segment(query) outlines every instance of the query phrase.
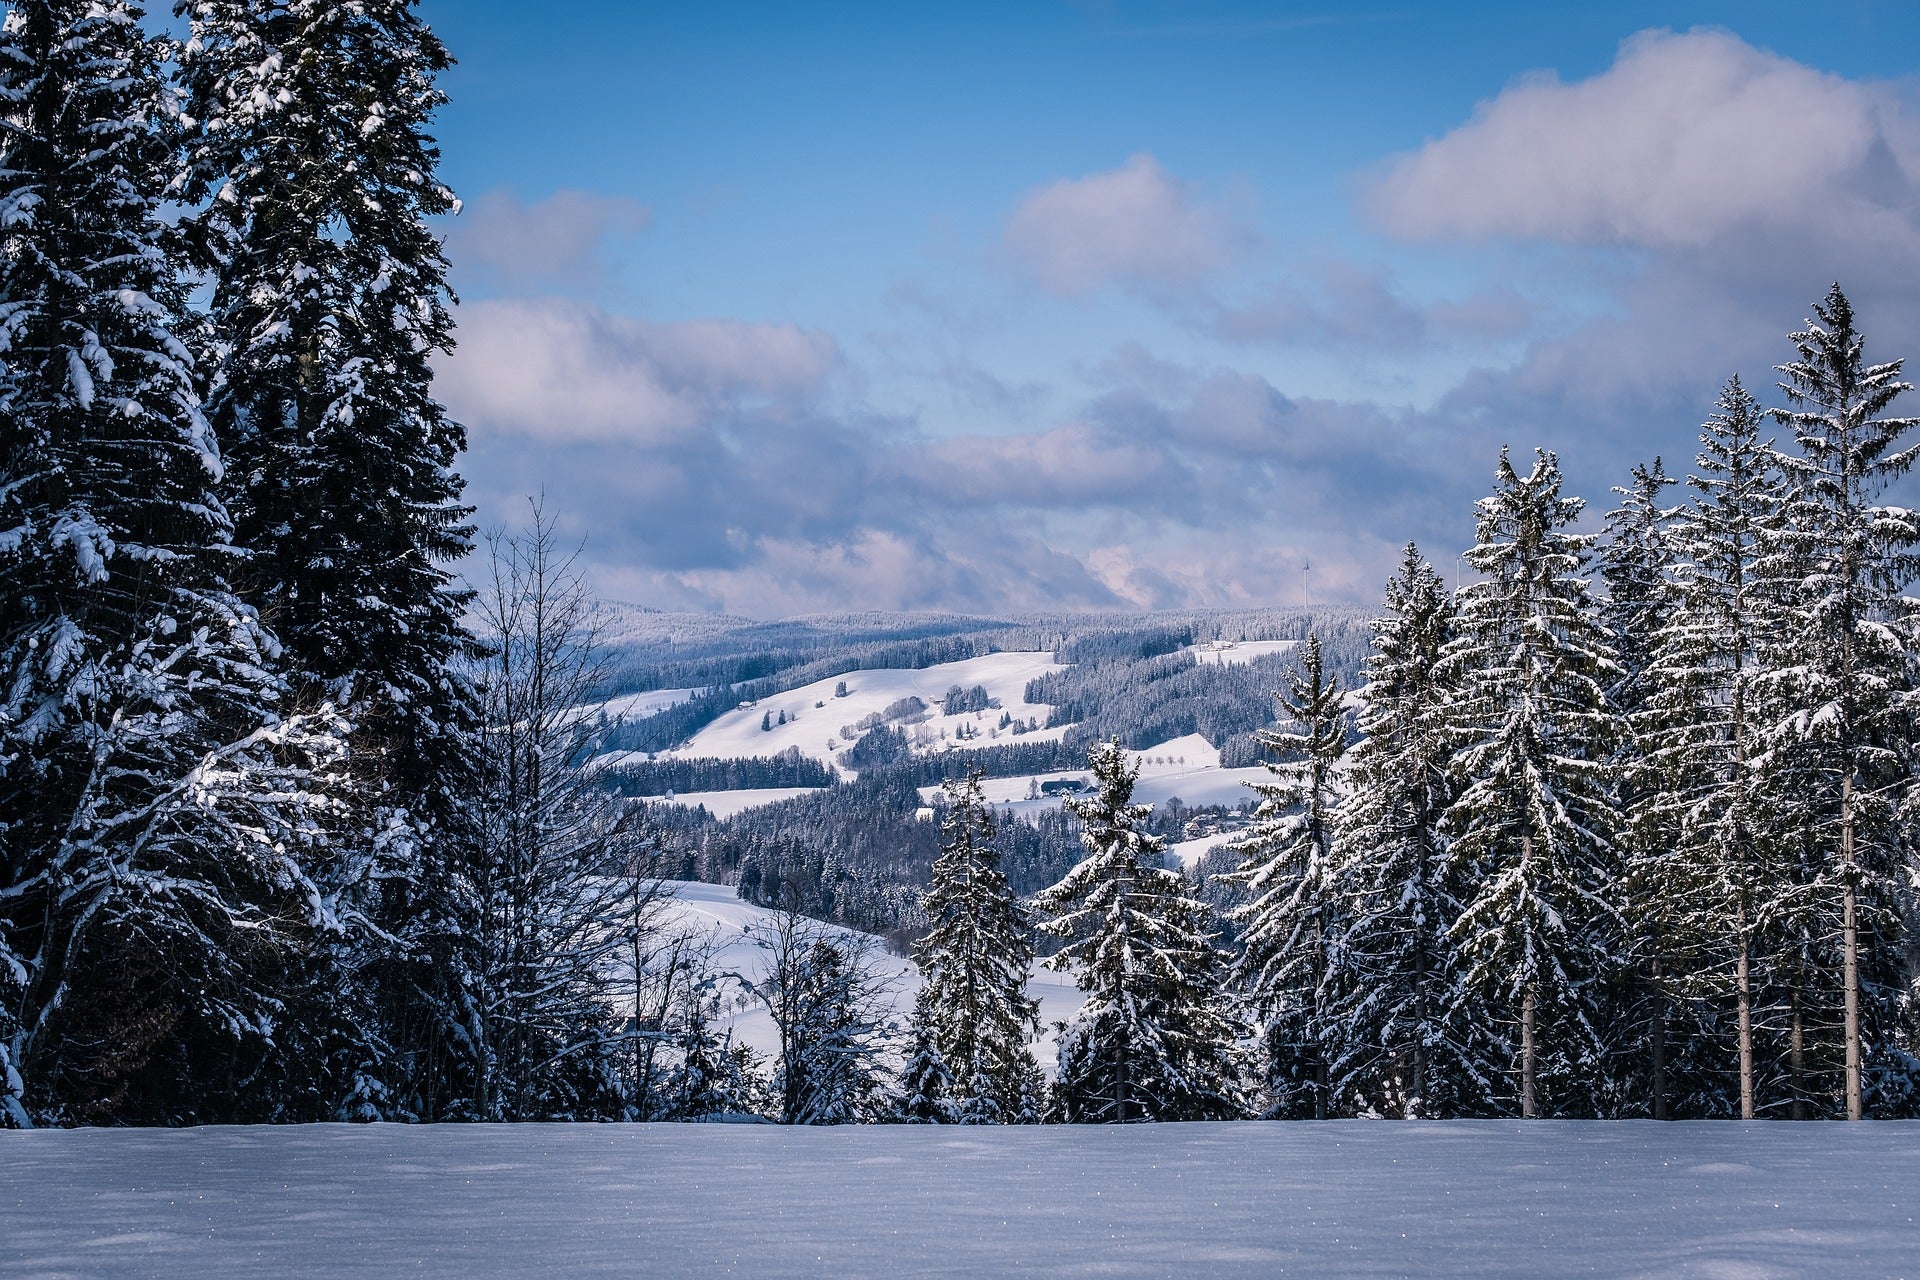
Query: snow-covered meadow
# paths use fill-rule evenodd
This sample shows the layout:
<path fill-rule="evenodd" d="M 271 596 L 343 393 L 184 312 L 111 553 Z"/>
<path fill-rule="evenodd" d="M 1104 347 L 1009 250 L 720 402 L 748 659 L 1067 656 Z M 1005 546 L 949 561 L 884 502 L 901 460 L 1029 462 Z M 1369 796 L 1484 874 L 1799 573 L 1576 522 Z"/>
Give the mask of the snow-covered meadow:
<path fill-rule="evenodd" d="M 981 733 L 980 744 L 992 741 L 1000 711 L 1045 722 L 1051 707 L 1025 702 L 1026 684 L 1035 677 L 1062 669 L 1048 653 L 998 653 L 921 669 L 861 670 L 822 680 L 734 709 L 700 730 L 681 749 L 663 754 L 700 758 L 737 758 L 774 755 L 791 748 L 831 766 L 863 731 L 847 732 L 869 717 L 879 717 L 900 700 L 915 696 L 928 705 L 927 718 L 911 726 L 931 744 L 943 743 L 942 730 L 950 734 L 962 728 Z M 944 714 L 937 703 L 952 686 L 983 686 L 1002 709 L 989 713 Z M 1040 730 L 1030 741 L 1063 732 Z M 998 740 L 1013 741 L 1011 735 L 1001 734 Z M 844 684 L 846 695 L 835 693 Z"/>
<path fill-rule="evenodd" d="M 172 1278 L 219 1276 L 990 1276 L 1026 1273 L 1120 1276 L 1401 1276 L 1895 1277 L 1920 1275 L 1920 1124 L 1564 1122 L 1252 1122 L 1107 1128 L 779 1127 L 650 1125 L 221 1128 L 0 1133 L 0 1276 Z"/>

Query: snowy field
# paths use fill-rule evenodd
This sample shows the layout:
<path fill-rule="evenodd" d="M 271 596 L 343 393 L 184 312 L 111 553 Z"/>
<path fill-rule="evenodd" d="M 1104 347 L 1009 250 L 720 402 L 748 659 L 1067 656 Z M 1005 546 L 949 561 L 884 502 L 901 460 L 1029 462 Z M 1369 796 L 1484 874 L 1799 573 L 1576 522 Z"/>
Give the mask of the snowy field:
<path fill-rule="evenodd" d="M 923 721 L 903 725 L 920 753 L 958 744 L 953 736 L 962 726 L 981 735 L 966 746 L 1058 738 L 1064 728 L 1017 737 L 996 727 L 1003 712 L 1045 723 L 1051 707 L 1024 702 L 1025 685 L 1035 677 L 1063 669 L 1048 653 L 998 653 L 918 670 L 897 669 L 861 670 L 817 682 L 732 710 L 705 727 L 671 756 L 734 758 L 777 755 L 791 747 L 828 765 L 853 744 L 862 731 L 844 732 L 906 697 L 919 697 L 933 714 Z M 954 684 L 968 689 L 978 684 L 1001 703 L 1001 710 L 948 716 L 936 704 Z M 848 695 L 836 698 L 835 689 L 844 682 Z M 764 732 L 760 725 L 770 718 L 775 724 Z"/>
<path fill-rule="evenodd" d="M 649 691 L 624 695 L 602 702 L 587 704 L 583 709 L 592 717 L 604 716 L 608 720 L 638 720 L 686 702 L 707 691 L 700 688 L 687 688 Z"/>
<path fill-rule="evenodd" d="M 1177 797 L 1188 807 L 1219 805 L 1234 807 L 1259 797 L 1248 789 L 1250 783 L 1271 780 L 1271 772 L 1261 766 L 1227 769 L 1220 766 L 1220 753 L 1202 735 L 1192 734 L 1127 754 L 1129 764 L 1139 767 L 1133 802 L 1160 806 Z M 1028 816 L 1039 810 L 1061 807 L 1064 797 L 1058 794 L 1029 799 L 1030 789 L 1054 781 L 1076 780 L 1091 790 L 1092 773 L 1083 769 L 983 780 L 983 794 L 997 814 Z M 920 788 L 922 798 L 931 804 L 943 788 L 932 786 Z"/>
<path fill-rule="evenodd" d="M 607 1276 L 905 1277 L 1001 1275 L 1631 1277 L 1910 1277 L 1920 1273 L 1920 1124 L 1391 1123 L 1341 1122 L 976 1130 L 911 1126 L 809 1130 L 738 1126 L 345 1127 L 0 1133 L 0 1276 L 64 1277 Z"/>
<path fill-rule="evenodd" d="M 1298 647 L 1299 642 L 1294 640 L 1248 641 L 1232 642 L 1218 641 L 1190 646 L 1186 650 L 1198 663 L 1220 665 L 1248 665 L 1257 659 L 1289 653 Z"/>

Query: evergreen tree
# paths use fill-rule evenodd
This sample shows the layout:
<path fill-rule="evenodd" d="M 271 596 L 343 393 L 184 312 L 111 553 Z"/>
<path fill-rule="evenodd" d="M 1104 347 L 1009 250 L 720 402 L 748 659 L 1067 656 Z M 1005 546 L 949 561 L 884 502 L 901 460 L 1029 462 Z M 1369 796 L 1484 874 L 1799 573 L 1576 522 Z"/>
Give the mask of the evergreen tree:
<path fill-rule="evenodd" d="M 176 1122 L 277 1116 L 266 1088 L 288 1065 L 275 1035 L 296 954 L 318 932 L 335 924 L 307 874 L 328 856 L 321 829 L 338 741 L 330 707 L 287 715 L 269 668 L 277 644 L 226 585 L 236 566 L 231 523 L 215 492 L 224 463 L 203 417 L 185 344 L 184 291 L 162 251 L 162 203 L 176 155 L 161 103 L 161 44 L 142 33 L 140 8 L 117 0 L 20 0 L 0 24 L 0 609 L 0 1125 L 52 1121 Z"/>
<path fill-rule="evenodd" d="M 407 0 L 176 0 L 192 31 L 182 62 L 189 130 L 187 199 L 204 204 L 183 234 L 211 283 L 207 417 L 229 453 L 236 541 L 256 551 L 237 585 L 280 634 L 297 707 L 336 703 L 352 722 L 350 807 L 337 838 L 353 852 L 323 888 L 345 915 L 371 921 L 330 956 L 311 1017 L 332 1019 L 339 1046 L 329 1087 L 343 1112 L 427 1116 L 469 1114 L 479 1072 L 467 1031 L 474 961 L 465 948 L 477 910 L 469 867 L 473 692 L 455 672 L 470 643 L 460 623 L 467 599 L 446 568 L 472 545 L 454 465 L 465 435 L 431 396 L 431 359 L 451 344 L 445 257 L 425 218 L 454 210 L 427 127 L 443 96 L 434 81 L 450 59 Z"/>
<path fill-rule="evenodd" d="M 1240 869 L 1224 878 L 1250 895 L 1230 915 L 1244 926 L 1244 951 L 1233 966 L 1232 983 L 1264 1021 L 1262 1040 L 1268 1059 L 1267 1081 L 1273 1116 L 1326 1118 L 1328 1099 L 1328 1029 L 1321 1002 L 1328 978 L 1328 934 L 1346 923 L 1335 916 L 1333 848 L 1334 816 L 1340 801 L 1338 778 L 1349 720 L 1338 681 L 1327 676 L 1318 636 L 1309 634 L 1302 649 L 1299 671 L 1290 674 L 1280 701 L 1292 727 L 1260 733 L 1258 741 L 1281 761 L 1266 763 L 1273 779 L 1252 784 L 1262 798 L 1252 828 L 1233 847 L 1241 861 Z"/>
<path fill-rule="evenodd" d="M 1912 775 L 1915 600 L 1902 593 L 1920 574 L 1920 512 L 1877 503 L 1889 485 L 1910 470 L 1920 451 L 1902 442 L 1920 419 L 1885 416 L 1894 401 L 1911 386 L 1900 378 L 1902 361 L 1868 365 L 1849 301 L 1835 284 L 1793 340 L 1800 358 L 1778 367 L 1789 406 L 1774 416 L 1794 433 L 1799 452 L 1778 455 L 1789 484 L 1786 519 L 1797 584 L 1792 601 L 1793 633 L 1769 665 L 1770 720 L 1767 771 L 1776 793 L 1793 804 L 1789 824 L 1801 843 L 1808 883 L 1834 927 L 1807 936 L 1808 963 L 1824 970 L 1821 986 L 1839 990 L 1842 1107 L 1848 1119 L 1862 1118 L 1868 1106 L 1898 1109 L 1910 1105 L 1917 1072 L 1900 1036 L 1903 1007 L 1909 1000 L 1899 954 L 1898 898 L 1905 869 L 1899 796 Z M 1838 939 L 1834 953 L 1821 934 Z"/>
<path fill-rule="evenodd" d="M 759 1114 L 765 1105 L 764 1088 L 749 1047 L 733 1042 L 730 1030 L 725 1036 L 715 1035 L 718 997 L 713 981 L 702 981 L 688 990 L 680 1030 L 680 1061 L 669 1074 L 664 1092 L 668 1101 L 662 1118 L 684 1121 Z"/>
<path fill-rule="evenodd" d="M 930 930 L 915 948 L 915 958 L 924 976 L 926 1030 L 939 1061 L 958 1073 L 950 1100 L 956 1109 L 972 1108 L 971 1114 L 1018 1114 L 1022 1082 L 1035 1065 L 1027 1042 L 1038 1033 L 1037 1004 L 1025 994 L 1032 954 L 1028 924 L 1001 868 L 992 819 L 977 769 L 949 786 L 941 855 L 934 861 L 931 885 L 922 902 Z"/>
<path fill-rule="evenodd" d="M 1768 442 L 1759 437 L 1764 415 L 1736 376 L 1723 389 L 1701 433 L 1693 500 L 1677 514 L 1669 534 L 1676 553 L 1674 603 L 1656 625 L 1646 696 L 1632 717 L 1649 779 L 1643 822 L 1665 839 L 1649 846 L 1636 872 L 1641 897 L 1658 920 L 1679 969 L 1671 976 L 1684 996 L 1734 1005 L 1735 1111 L 1746 1120 L 1757 1115 L 1755 1032 L 1757 969 L 1764 966 L 1765 948 L 1758 930 L 1793 871 L 1773 858 L 1768 809 L 1753 763 L 1761 753 L 1757 695 L 1761 656 L 1779 649 L 1773 637 L 1780 625 L 1783 483 Z M 1711 1112 L 1705 1098 L 1689 1110 Z"/>
<path fill-rule="evenodd" d="M 1440 659 L 1453 633 L 1453 608 L 1445 583 L 1410 543 L 1397 574 L 1387 584 L 1385 615 L 1373 622 L 1373 651 L 1368 660 L 1350 776 L 1335 822 L 1333 895 L 1345 913 L 1325 1000 L 1331 1105 L 1336 1109 L 1417 1118 L 1488 1114 L 1497 1091 L 1498 1045 L 1477 1022 L 1458 1016 L 1459 954 L 1449 934 L 1469 891 L 1457 875 L 1439 825 L 1455 794 L 1446 717 L 1449 689 L 1440 672 Z"/>
<path fill-rule="evenodd" d="M 1682 963 L 1674 908 L 1675 832 L 1665 800 L 1670 781 L 1649 750 L 1648 737 L 1658 725 L 1647 713 L 1656 698 L 1656 651 L 1661 630 L 1683 605 L 1677 584 L 1677 555 L 1669 527 L 1675 515 L 1665 504 L 1665 490 L 1675 483 L 1657 457 L 1651 467 L 1635 465 L 1630 486 L 1614 488 L 1621 501 L 1607 516 L 1599 570 L 1608 590 L 1599 612 L 1612 640 L 1619 671 L 1607 691 L 1622 728 L 1615 757 L 1621 862 L 1625 871 L 1617 901 L 1627 928 L 1626 949 L 1611 996 L 1617 1061 L 1608 1081 L 1621 1105 L 1636 1111 L 1644 1098 L 1654 1119 L 1669 1119 L 1674 1095 L 1695 1093 L 1701 1081 L 1698 1054 L 1712 1050 L 1704 1027 L 1689 1025 L 1690 1015 L 1704 1007 L 1675 1000 L 1675 976 Z"/>
<path fill-rule="evenodd" d="M 808 1125 L 849 1123 L 870 1118 L 881 1092 L 877 1058 L 889 1033 L 876 1014 L 880 982 L 867 961 L 867 940 L 784 909 L 754 940 L 768 954 L 765 976 L 748 988 L 768 1009 L 781 1039 L 773 1086 L 782 1123 Z"/>
<path fill-rule="evenodd" d="M 1042 927 L 1069 941 L 1048 963 L 1057 970 L 1074 972 L 1087 1001 L 1061 1036 L 1056 1098 L 1066 1121 L 1115 1123 L 1228 1118 L 1242 1110 L 1234 1048 L 1238 1032 L 1222 998 L 1227 965 L 1209 930 L 1206 910 L 1183 877 L 1164 867 L 1163 840 L 1144 831 L 1151 810 L 1130 802 L 1136 776 L 1117 741 L 1094 746 L 1089 756 L 1097 792 L 1066 802 L 1083 824 L 1082 843 L 1088 854 L 1062 881 L 1036 897 L 1038 907 L 1052 916 Z"/>
<path fill-rule="evenodd" d="M 907 1123 L 952 1123 L 955 1118 L 953 1099 L 956 1084 L 936 1041 L 936 1016 L 929 999 L 928 988 L 923 987 L 917 997 L 911 1024 L 911 1050 L 902 1081 L 901 1119 Z"/>
<path fill-rule="evenodd" d="M 1605 1067 L 1606 1041 L 1598 1021 L 1600 984 L 1607 982 L 1621 923 L 1610 895 L 1617 880 L 1611 759 L 1618 731 L 1604 689 L 1619 670 L 1593 608 L 1583 572 L 1593 537 L 1568 530 L 1584 504 L 1561 494 L 1562 475 L 1553 454 L 1541 453 L 1528 476 L 1516 473 L 1503 449 L 1494 494 L 1480 501 L 1476 544 L 1466 558 L 1482 578 L 1461 590 L 1456 635 L 1447 647 L 1442 670 L 1458 689 L 1452 717 L 1458 747 L 1453 766 L 1465 785 L 1443 819 L 1457 872 L 1478 884 L 1452 932 L 1466 964 L 1464 978 L 1476 1018 L 1516 1030 L 1513 1060 L 1522 1116 L 1582 1109 Z"/>

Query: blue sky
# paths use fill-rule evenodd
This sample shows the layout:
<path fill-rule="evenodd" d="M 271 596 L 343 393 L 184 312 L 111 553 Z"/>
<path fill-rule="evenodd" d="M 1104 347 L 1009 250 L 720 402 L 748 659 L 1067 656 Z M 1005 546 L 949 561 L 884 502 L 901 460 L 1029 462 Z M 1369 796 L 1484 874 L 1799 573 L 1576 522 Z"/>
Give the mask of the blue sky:
<path fill-rule="evenodd" d="M 1369 599 L 1408 538 L 1446 562 L 1464 545 L 1500 445 L 1554 447 L 1597 508 L 1631 463 L 1661 452 L 1680 471 L 1716 386 L 1736 370 L 1761 387 L 1811 300 L 1836 276 L 1854 293 L 1877 355 L 1902 355 L 1920 336 L 1920 7 L 1902 3 L 1308 6 L 1188 2 L 901 5 L 574 4 L 529 11 L 497 0 L 424 0 L 422 10 L 458 57 L 440 127 L 447 176 L 468 204 L 446 229 L 462 303 L 462 348 L 442 363 L 442 392 L 473 434 L 466 470 L 484 521 L 506 522 L 537 487 L 582 535 L 601 591 L 645 604 L 769 615 L 833 609 L 1200 605 Z"/>

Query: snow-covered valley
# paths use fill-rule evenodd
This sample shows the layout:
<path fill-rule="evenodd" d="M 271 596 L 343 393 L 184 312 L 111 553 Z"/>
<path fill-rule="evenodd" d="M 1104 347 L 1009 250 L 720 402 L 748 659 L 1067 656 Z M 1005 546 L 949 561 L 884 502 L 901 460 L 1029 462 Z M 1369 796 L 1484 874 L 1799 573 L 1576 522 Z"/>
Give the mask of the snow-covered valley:
<path fill-rule="evenodd" d="M 0 1276 L 197 1280 L 211 1276 L 569 1277 L 718 1275 L 799 1277 L 1064 1275 L 1173 1276 L 1770 1277 L 1899 1277 L 1919 1274 L 1920 1125 L 1543 1122 L 1243 1123 L 971 1129 L 934 1126 L 869 1126 L 823 1129 L 708 1125 L 332 1126 L 0 1133 Z"/>

